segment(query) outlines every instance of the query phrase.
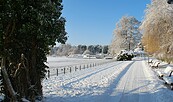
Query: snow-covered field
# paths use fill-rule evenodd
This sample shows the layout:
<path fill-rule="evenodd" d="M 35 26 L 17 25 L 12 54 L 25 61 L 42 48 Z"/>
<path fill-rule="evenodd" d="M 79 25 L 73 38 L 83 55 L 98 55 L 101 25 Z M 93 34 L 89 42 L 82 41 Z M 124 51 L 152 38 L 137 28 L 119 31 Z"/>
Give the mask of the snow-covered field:
<path fill-rule="evenodd" d="M 65 66 L 72 65 L 76 65 L 88 63 L 100 62 L 104 62 L 106 60 L 100 59 L 90 59 L 76 58 L 61 57 L 47 57 L 47 61 L 49 62 L 45 63 L 51 68 L 53 68 Z"/>
<path fill-rule="evenodd" d="M 107 59 L 90 59 L 76 58 L 60 57 L 50 57 L 50 55 L 47 59 L 47 61 L 46 65 L 50 66 L 49 67 L 50 74 L 51 76 L 53 75 L 57 75 L 57 68 L 59 71 L 59 73 L 63 73 L 63 69 L 65 68 L 68 69 L 68 70 L 65 71 L 69 72 L 69 70 L 68 68 L 71 67 L 72 69 L 70 70 L 74 71 L 76 69 L 73 67 L 78 67 L 78 71 L 80 66 L 83 70 L 84 68 L 83 69 L 84 65 L 86 67 L 92 65 L 93 67 L 93 64 L 101 64 L 112 61 L 113 60 Z"/>
<path fill-rule="evenodd" d="M 87 68 L 80 71 L 74 71 L 71 73 L 66 74 L 62 74 L 58 76 L 52 76 L 48 79 L 43 80 L 43 86 L 44 102 L 173 102 L 173 91 L 166 87 L 163 83 L 156 75 L 148 66 L 143 58 L 137 58 L 132 61 L 123 61 L 125 62 L 117 61 L 111 62 L 100 66 L 96 66 L 91 68 Z M 83 59 L 64 58 L 60 58 L 56 62 L 56 58 L 50 58 L 49 60 L 48 58 L 49 66 L 53 66 L 56 67 L 56 64 L 60 66 L 62 65 L 63 66 L 67 65 L 74 64 L 86 63 L 88 59 L 83 60 Z M 102 61 L 100 60 L 92 59 L 92 61 L 90 60 L 92 62 Z"/>

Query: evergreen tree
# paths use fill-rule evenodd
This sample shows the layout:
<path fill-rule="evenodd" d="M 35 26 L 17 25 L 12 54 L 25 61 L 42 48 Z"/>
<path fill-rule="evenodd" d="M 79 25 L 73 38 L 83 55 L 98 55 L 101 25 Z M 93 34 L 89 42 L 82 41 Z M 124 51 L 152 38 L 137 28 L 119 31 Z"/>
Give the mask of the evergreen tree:
<path fill-rule="evenodd" d="M 103 53 L 106 54 L 108 53 L 108 49 L 109 49 L 108 45 L 104 45 L 106 46 L 103 46 Z"/>
<path fill-rule="evenodd" d="M 61 12 L 63 8 L 62 4 L 62 0 L 5 0 L 0 0 L 0 10 L 1 8 L 0 15 L 0 55 L 2 58 L 2 62 L 1 66 L 2 70 L 2 74 L 4 78 L 4 86 L 5 90 L 6 101 L 14 101 L 19 100 L 23 97 L 31 101 L 35 100 L 36 96 L 42 96 L 42 88 L 41 81 L 45 76 L 46 68 L 49 68 L 43 63 L 47 61 L 46 54 L 48 54 L 50 45 L 55 45 L 55 41 L 63 43 L 67 40 L 65 29 L 65 19 L 61 17 Z M 25 80 L 21 81 L 20 84 L 26 85 L 25 88 L 22 86 L 23 89 L 19 91 L 19 86 L 16 85 L 18 77 L 23 77 L 22 75 L 17 73 L 25 73 Z M 20 70 L 24 68 L 26 70 Z M 17 92 L 17 95 L 13 92 Z"/>

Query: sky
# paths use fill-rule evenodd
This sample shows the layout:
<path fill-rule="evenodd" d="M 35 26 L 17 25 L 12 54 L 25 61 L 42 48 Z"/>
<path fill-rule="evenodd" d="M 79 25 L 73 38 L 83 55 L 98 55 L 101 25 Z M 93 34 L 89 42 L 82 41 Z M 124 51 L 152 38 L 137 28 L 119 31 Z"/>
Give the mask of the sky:
<path fill-rule="evenodd" d="M 68 34 L 68 39 L 66 43 L 73 45 L 108 45 L 110 44 L 113 37 L 113 32 L 115 28 L 116 23 L 123 17 L 121 16 L 134 16 L 137 20 L 142 21 L 145 14 L 146 5 L 151 3 L 151 1 L 149 0 L 63 0 L 62 5 L 63 3 L 63 8 L 62 15 L 66 20 L 66 31 Z"/>

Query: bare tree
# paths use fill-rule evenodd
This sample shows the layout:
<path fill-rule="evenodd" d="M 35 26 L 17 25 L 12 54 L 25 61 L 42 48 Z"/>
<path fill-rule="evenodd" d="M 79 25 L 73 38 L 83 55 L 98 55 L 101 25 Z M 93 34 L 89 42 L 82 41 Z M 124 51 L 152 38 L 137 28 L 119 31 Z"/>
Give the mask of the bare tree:
<path fill-rule="evenodd" d="M 72 46 L 69 44 L 61 44 L 58 49 L 57 51 L 57 55 L 60 56 L 68 56 L 68 55 L 71 50 Z"/>
<path fill-rule="evenodd" d="M 120 20 L 116 25 L 116 27 L 114 31 L 113 38 L 111 45 L 109 47 L 109 52 L 113 55 L 120 52 L 120 51 L 125 49 L 129 50 L 133 50 L 135 46 L 139 43 L 142 35 L 141 34 L 138 29 L 138 26 L 139 28 L 140 23 L 135 17 L 131 16 L 123 16 Z"/>

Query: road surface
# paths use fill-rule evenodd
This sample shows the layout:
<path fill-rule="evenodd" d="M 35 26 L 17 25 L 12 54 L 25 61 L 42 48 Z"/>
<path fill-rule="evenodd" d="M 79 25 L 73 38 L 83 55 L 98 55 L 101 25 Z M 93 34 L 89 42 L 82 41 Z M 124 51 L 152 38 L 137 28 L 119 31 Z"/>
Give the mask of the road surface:
<path fill-rule="evenodd" d="M 93 68 L 89 68 L 82 71 L 74 72 L 70 74 L 56 77 L 53 77 L 47 80 L 44 80 L 43 87 L 43 91 L 46 98 L 45 99 L 46 102 L 52 102 L 56 101 L 63 102 L 173 102 L 173 92 L 163 85 L 162 81 L 161 81 L 157 78 L 155 74 L 146 64 L 144 60 L 140 60 L 128 61 L 123 61 L 115 62 L 107 64 Z"/>

